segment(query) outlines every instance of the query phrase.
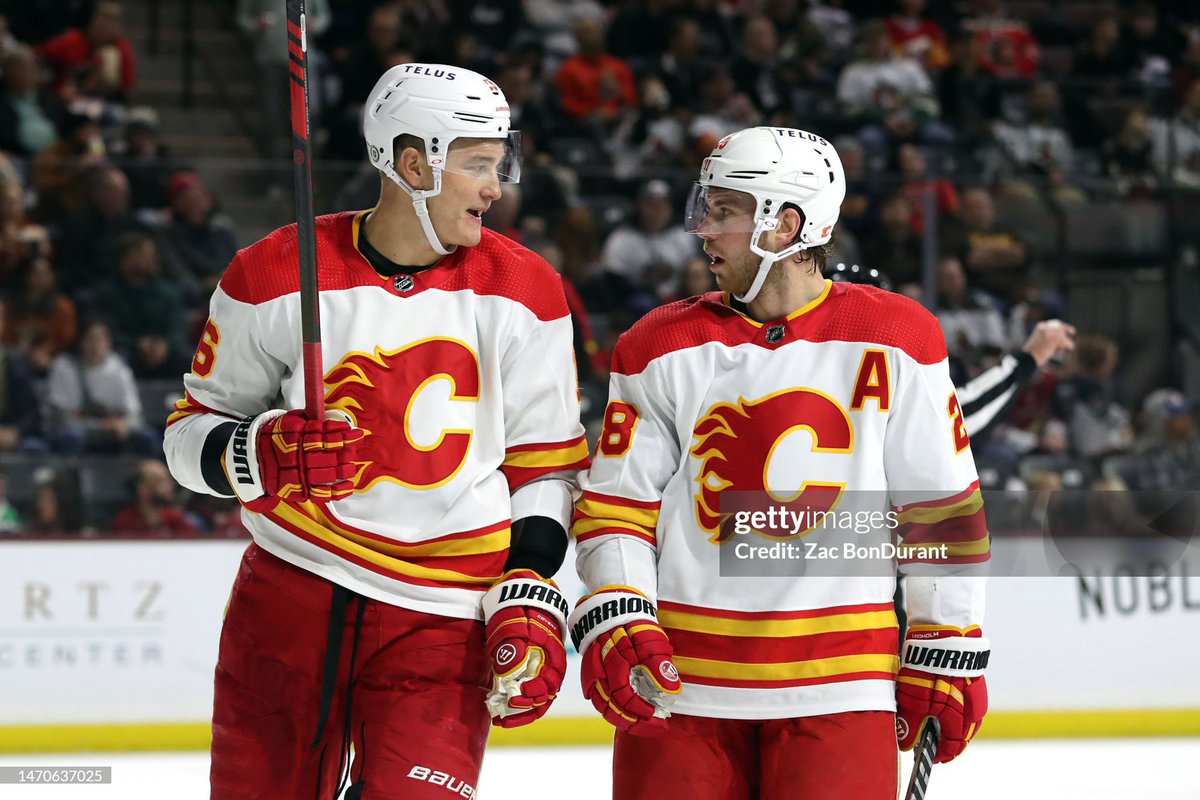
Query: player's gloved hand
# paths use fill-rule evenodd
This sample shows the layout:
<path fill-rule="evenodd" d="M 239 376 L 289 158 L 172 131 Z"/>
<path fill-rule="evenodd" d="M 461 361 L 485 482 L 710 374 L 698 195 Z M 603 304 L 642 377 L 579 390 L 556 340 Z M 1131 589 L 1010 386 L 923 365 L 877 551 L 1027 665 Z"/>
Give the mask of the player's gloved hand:
<path fill-rule="evenodd" d="M 566 654 L 564 642 L 568 605 L 553 582 L 528 569 L 508 571 L 485 595 L 482 602 L 486 626 L 486 650 L 491 662 L 493 682 L 486 701 L 494 725 L 507 728 L 524 725 L 543 716 L 561 687 L 566 669 Z"/>
<path fill-rule="evenodd" d="M 901 751 L 911 750 L 926 718 L 936 717 L 941 727 L 940 743 L 934 759 L 935 763 L 947 762 L 959 755 L 978 730 L 987 711 L 987 692 L 983 672 L 990 655 L 990 643 L 976 626 L 965 630 L 944 626 L 915 626 L 908 631 L 902 653 L 900 670 L 897 679 L 897 736 Z"/>
<path fill-rule="evenodd" d="M 633 588 L 622 586 L 605 586 L 580 600 L 570 618 L 573 643 L 582 656 L 582 675 L 583 693 L 609 722 L 620 730 L 639 735 L 660 735 L 666 731 L 669 708 L 682 689 L 679 674 L 672 660 L 673 650 L 665 633 L 657 622 L 655 608 L 648 598 Z"/>
<path fill-rule="evenodd" d="M 355 462 L 358 444 L 365 433 L 342 419 L 310 420 L 300 411 L 273 410 L 248 418 L 238 424 L 225 450 L 224 465 L 231 484 L 240 500 L 252 508 L 255 501 L 267 496 L 295 502 L 309 500 L 323 502 L 342 499 L 350 495 L 354 488 L 351 480 L 357 469 Z"/>

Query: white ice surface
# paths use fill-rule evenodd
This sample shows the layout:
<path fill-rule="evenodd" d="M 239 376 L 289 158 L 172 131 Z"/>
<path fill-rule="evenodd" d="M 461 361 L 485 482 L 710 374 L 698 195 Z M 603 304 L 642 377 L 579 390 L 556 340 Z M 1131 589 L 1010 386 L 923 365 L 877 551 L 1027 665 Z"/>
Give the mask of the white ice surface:
<path fill-rule="evenodd" d="M 1018 741 L 977 741 L 959 761 L 934 768 L 927 800 L 1141 800 L 1200 800 L 1200 739 L 1132 739 L 1128 740 Z M 0 755 L 0 765 L 113 766 L 114 780 L 112 786 L 0 786 L 0 798 L 7 800 L 198 800 L 207 799 L 207 753 L 76 753 L 72 754 Z M 558 748 L 493 748 L 486 757 L 479 789 L 482 800 L 526 800 L 530 797 L 570 800 L 609 800 L 611 787 L 608 747 L 562 747 Z M 557 790 L 529 786 L 534 777 L 551 780 Z"/>

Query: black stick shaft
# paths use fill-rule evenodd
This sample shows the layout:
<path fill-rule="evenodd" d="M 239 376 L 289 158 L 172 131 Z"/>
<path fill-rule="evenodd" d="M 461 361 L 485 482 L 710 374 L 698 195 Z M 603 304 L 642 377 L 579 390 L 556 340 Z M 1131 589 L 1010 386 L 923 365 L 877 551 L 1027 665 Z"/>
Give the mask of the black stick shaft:
<path fill-rule="evenodd" d="M 913 751 L 914 755 L 913 769 L 905 796 L 905 800 L 925 800 L 927 790 L 933 766 L 933 760 L 937 750 L 940 738 L 940 731 L 936 720 L 930 719 L 923 726 Z"/>
<path fill-rule="evenodd" d="M 287 32 L 289 56 L 292 135 L 300 284 L 301 326 L 306 414 L 312 419 L 321 419 L 324 415 L 324 394 L 315 234 L 308 78 L 307 29 L 304 0 L 287 0 Z"/>

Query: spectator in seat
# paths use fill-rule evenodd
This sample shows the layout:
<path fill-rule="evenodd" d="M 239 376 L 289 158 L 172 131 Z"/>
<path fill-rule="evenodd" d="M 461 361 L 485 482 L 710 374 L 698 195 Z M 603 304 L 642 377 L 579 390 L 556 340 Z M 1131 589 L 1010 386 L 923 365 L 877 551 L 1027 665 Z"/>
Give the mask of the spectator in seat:
<path fill-rule="evenodd" d="M 23 188 L 18 178 L 0 172 L 0 290 L 7 291 L 12 290 L 21 266 L 33 256 L 48 252 L 50 247 L 49 233 L 43 226 L 32 223 L 26 217 Z"/>
<path fill-rule="evenodd" d="M 1073 62 L 1072 74 L 1079 78 L 1102 79 L 1121 79 L 1129 75 L 1133 65 L 1132 58 L 1122 42 L 1119 20 L 1115 13 L 1108 13 L 1101 16 L 1092 24 L 1089 39 L 1078 47 Z"/>
<path fill-rule="evenodd" d="M 972 36 L 964 31 L 951 38 L 949 49 L 949 63 L 942 71 L 938 80 L 938 95 L 942 117 L 947 124 L 953 126 L 967 145 L 977 145 L 990 138 L 992 121 L 999 116 L 1000 97 L 997 78 L 982 68 L 976 55 Z"/>
<path fill-rule="evenodd" d="M 131 502 L 116 514 L 109 528 L 111 533 L 140 538 L 190 538 L 196 536 L 201 532 L 184 511 L 177 499 L 178 488 L 164 463 L 156 459 L 143 459 L 137 463 L 128 479 Z"/>
<path fill-rule="evenodd" d="M 1059 202 L 1074 203 L 1083 201 L 1082 193 L 1069 183 L 1069 172 L 1073 165 L 1074 150 L 1072 140 L 1063 118 L 1061 96 L 1057 84 L 1051 81 L 1039 81 L 1033 85 L 1028 96 L 1028 111 L 1025 119 L 1015 122 L 1001 121 L 996 123 L 994 130 L 996 140 L 1006 151 L 1020 174 L 1042 180 L 1048 179 Z"/>
<path fill-rule="evenodd" d="M 709 65 L 701 82 L 697 111 L 688 128 L 688 133 L 694 141 L 689 157 L 702 158 L 715 147 L 720 138 L 744 127 L 752 127 L 762 123 L 762 114 L 746 94 L 738 92 L 728 67 L 718 62 Z"/>
<path fill-rule="evenodd" d="M 886 23 L 889 45 L 899 56 L 918 60 L 927 70 L 936 71 L 945 67 L 949 60 L 946 39 L 941 27 L 936 21 L 926 15 L 926 0 L 897 0 L 898 12 L 888 17 Z"/>
<path fill-rule="evenodd" d="M 914 140 L 929 144 L 951 144 L 955 139 L 954 131 L 938 120 L 938 106 L 930 79 L 919 62 L 910 58 L 898 58 L 891 52 L 884 23 L 873 19 L 862 26 L 860 37 L 862 52 L 861 57 L 847 65 L 839 78 L 836 91 L 837 97 L 849 119 L 860 128 L 859 136 L 868 148 L 879 150 L 892 143 Z"/>
<path fill-rule="evenodd" d="M 612 157 L 613 175 L 620 179 L 628 180 L 645 174 L 646 169 L 661 168 L 680 164 L 686 143 L 686 133 L 678 109 L 671 108 L 672 98 L 657 75 L 647 75 L 639 81 L 639 105 L 636 111 L 625 114 L 613 133 L 607 148 Z"/>
<path fill-rule="evenodd" d="M 66 117 L 66 109 L 60 98 L 51 90 L 42 86 L 40 78 L 40 64 L 34 51 L 27 46 L 19 45 L 6 51 L 0 61 L 0 149 L 24 158 L 30 158 L 58 140 L 58 129 Z"/>
<path fill-rule="evenodd" d="M 1181 62 L 1188 43 L 1187 36 L 1175 25 L 1167 25 L 1160 19 L 1156 5 L 1152 0 L 1140 0 L 1132 4 L 1125 26 L 1122 30 L 1122 46 L 1130 58 L 1133 75 L 1145 84 L 1156 85 L 1166 85 L 1170 80 L 1173 65 Z"/>
<path fill-rule="evenodd" d="M 745 22 L 741 39 L 741 55 L 732 62 L 731 73 L 739 92 L 746 94 L 760 111 L 768 115 L 790 105 L 789 89 L 780 70 L 780 49 L 779 34 L 773 21 L 768 16 L 756 15 L 748 18 Z"/>
<path fill-rule="evenodd" d="M 108 326 L 101 320 L 92 320 L 82 326 L 74 352 L 61 354 L 52 363 L 46 389 L 46 409 L 55 450 L 64 453 L 131 451 L 149 456 L 161 455 L 161 443 L 153 429 L 144 424 L 139 394 L 130 368 L 113 349 Z"/>
<path fill-rule="evenodd" d="M 162 141 L 158 128 L 157 114 L 151 108 L 139 108 L 132 111 L 124 127 L 122 143 L 116 153 L 128 180 L 130 189 L 130 207 L 135 210 L 146 209 L 160 210 L 167 205 L 166 189 L 169 179 L 179 168 L 174 162 L 168 149 Z"/>
<path fill-rule="evenodd" d="M 42 223 L 58 223 L 70 214 L 83 208 L 87 202 L 86 179 L 91 170 L 105 163 L 106 151 L 99 124 L 89 116 L 74 113 L 67 115 L 59 129 L 59 139 L 36 155 L 33 160 L 32 183 L 38 198 L 36 217 Z"/>
<path fill-rule="evenodd" d="M 605 35 L 602 19 L 588 16 L 575 24 L 574 33 L 578 48 L 577 54 L 565 60 L 557 71 L 556 80 L 563 108 L 570 117 L 587 128 L 606 129 L 625 110 L 637 107 L 637 97 L 632 71 L 625 61 L 604 51 Z"/>
<path fill-rule="evenodd" d="M 1039 57 L 1037 42 L 1025 22 L 1008 16 L 1004 0 L 974 0 L 976 13 L 963 21 L 964 29 L 973 35 L 974 49 L 980 65 L 986 72 L 1001 78 L 1031 79 L 1036 74 Z"/>
<path fill-rule="evenodd" d="M 910 143 L 904 143 L 897 150 L 898 171 L 903 177 L 902 189 L 908 197 L 913 212 L 912 225 L 915 233 L 921 234 L 924 230 L 925 224 L 926 194 L 932 192 L 934 196 L 934 206 L 939 218 L 953 217 L 959 213 L 959 198 L 956 188 L 949 180 L 929 176 L 925 157 L 920 148 Z"/>
<path fill-rule="evenodd" d="M 855 19 L 845 7 L 844 0 L 809 0 L 807 12 L 808 22 L 824 36 L 833 61 L 840 66 L 848 61 L 855 43 L 857 24 Z"/>
<path fill-rule="evenodd" d="M 605 243 L 601 258 L 606 270 L 624 280 L 635 290 L 645 291 L 658 299 L 661 288 L 668 287 L 665 292 L 673 291 L 688 262 L 698 252 L 698 239 L 685 232 L 682 225 L 673 221 L 674 212 L 669 184 L 662 180 L 654 179 L 643 184 L 638 191 L 634 221 L 619 226 L 611 233 Z M 663 265 L 661 270 L 651 269 L 655 265 Z"/>
<path fill-rule="evenodd" d="M 1104 143 L 1101 149 L 1101 156 L 1105 172 L 1121 195 L 1125 195 L 1138 191 L 1150 191 L 1159 185 L 1159 177 L 1153 160 L 1153 142 L 1150 132 L 1150 123 L 1144 108 L 1134 106 L 1127 113 L 1118 132 Z"/>
<path fill-rule="evenodd" d="M 995 203 L 991 195 L 985 188 L 973 187 L 964 191 L 961 198 L 962 202 L 961 224 L 949 227 L 943 240 L 943 249 L 957 256 L 965 267 L 970 283 L 987 291 L 1006 302 L 1014 300 L 1025 281 L 1031 256 L 1030 248 L 1015 233 L 997 226 Z"/>
<path fill-rule="evenodd" d="M 540 95 L 543 89 L 540 85 L 529 64 L 513 58 L 498 70 L 495 79 L 509 105 L 511 125 L 522 133 L 522 145 L 527 165 L 537 152 L 537 146 L 546 142 L 546 136 L 555 123 Z"/>
<path fill-rule="evenodd" d="M 1156 118 L 1150 122 L 1150 133 L 1153 144 L 1153 158 L 1157 170 L 1179 186 L 1193 189 L 1200 188 L 1200 78 L 1196 78 L 1188 87 L 1181 106 L 1172 118 Z"/>
<path fill-rule="evenodd" d="M 37 353 L 37 360 L 45 366 L 48 360 L 66 349 L 76 340 L 77 317 L 75 304 L 57 288 L 57 278 L 48 253 L 40 252 L 26 260 L 20 267 L 15 288 L 2 302 L 5 324 L 0 329 L 5 344 L 31 354 Z"/>
<path fill-rule="evenodd" d="M 596 0 L 523 0 L 525 17 L 530 27 L 553 72 L 554 65 L 560 64 L 562 60 L 576 52 L 578 45 L 577 39 L 572 34 L 577 23 L 586 20 L 603 20 L 605 6 Z"/>
<path fill-rule="evenodd" d="M 197 172 L 181 171 L 172 176 L 167 186 L 168 217 L 162 231 L 163 245 L 200 285 L 203 296 L 207 297 L 215 288 L 221 276 L 237 251 L 237 238 L 231 221 L 215 211 L 212 192 Z"/>
<path fill-rule="evenodd" d="M 879 212 L 881 194 L 875 178 L 867 174 L 865 152 L 857 137 L 843 136 L 834 141 L 835 149 L 841 157 L 846 178 L 846 196 L 842 204 L 839 224 L 861 241 L 865 241 L 872 235 Z"/>
<path fill-rule="evenodd" d="M 325 152 L 332 158 L 347 160 L 360 160 L 362 147 L 360 126 L 363 106 L 378 77 L 395 64 L 413 62 L 415 58 L 410 49 L 419 43 L 409 42 L 412 33 L 405 35 L 400 14 L 392 4 L 382 4 L 372 9 L 366 21 L 364 35 L 348 47 L 339 47 L 334 51 L 331 66 L 338 76 L 340 90 L 335 104 L 329 110 L 324 121 L 331 135 Z"/>
<path fill-rule="evenodd" d="M 84 306 L 90 303 L 96 284 L 115 273 L 120 239 L 129 232 L 147 233 L 159 241 L 159 233 L 151 227 L 159 221 L 152 215 L 136 214 L 132 211 L 129 181 L 122 169 L 107 164 L 98 167 L 88 174 L 86 182 L 87 206 L 74 214 L 63 223 L 57 241 L 56 267 L 63 280 L 62 285 L 72 287 L 73 297 Z M 190 297 L 195 291 L 195 279 L 176 259 L 174 251 L 161 251 L 164 273 Z"/>
<path fill-rule="evenodd" d="M 1193 491 L 1200 486 L 1200 434 L 1189 401 L 1179 392 L 1172 389 L 1159 389 L 1150 393 L 1144 400 L 1140 417 L 1140 432 L 1135 443 L 1134 453 L 1121 464 L 1121 475 L 1130 489 L 1166 491 Z"/>
<path fill-rule="evenodd" d="M 1079 457 L 1089 460 L 1095 467 L 1106 457 L 1129 450 L 1133 443 L 1133 433 L 1129 411 L 1115 401 L 1112 380 L 1118 361 L 1118 347 L 1111 338 L 1097 334 L 1086 334 L 1078 337 L 1073 362 L 1073 375 L 1057 384 L 1055 400 L 1057 415 L 1067 422 L 1072 451 Z"/>
<path fill-rule="evenodd" d="M 108 322 L 116 350 L 122 354 L 139 378 L 171 378 L 185 372 L 190 358 L 190 349 L 185 339 L 188 321 L 180 290 L 163 275 L 158 247 L 154 239 L 144 232 L 132 231 L 123 235 L 118 242 L 117 274 L 98 288 L 94 302 L 96 313 Z"/>
<path fill-rule="evenodd" d="M 344 58 L 335 58 L 334 67 L 340 79 L 341 87 L 339 108 L 361 116 L 361 108 L 381 74 L 392 65 L 390 61 L 392 53 L 420 44 L 415 42 L 406 43 L 400 14 L 393 4 L 380 4 L 371 11 L 367 19 L 365 30 L 345 54 Z"/>
<path fill-rule="evenodd" d="M 81 527 L 79 509 L 78 487 L 65 469 L 47 464 L 34 469 L 33 478 L 35 487 L 34 500 L 30 516 L 25 525 L 25 532 L 29 534 L 60 535 L 79 533 Z"/>
<path fill-rule="evenodd" d="M 660 57 L 655 71 L 667 90 L 671 106 L 694 108 L 699 96 L 700 85 L 705 72 L 706 59 L 702 55 L 702 33 L 698 20 L 689 16 L 677 16 L 671 23 L 667 49 Z"/>
<path fill-rule="evenodd" d="M 973 376 L 984 354 L 1002 352 L 1007 342 L 1004 320 L 993 298 L 969 285 L 966 273 L 959 258 L 951 256 L 940 259 L 938 267 L 936 314 L 946 340 L 949 355 L 962 361 L 969 375 Z"/>
<path fill-rule="evenodd" d="M 123 103 L 127 101 L 136 84 L 136 63 L 132 45 L 122 32 L 123 6 L 114 0 L 102 0 L 96 5 L 86 28 L 72 28 L 38 46 L 38 50 L 53 73 L 55 88 L 68 103 L 79 96 Z"/>
<path fill-rule="evenodd" d="M 912 227 L 912 206 L 904 190 L 897 190 L 883 200 L 880 206 L 878 223 L 873 232 L 862 244 L 863 261 L 868 265 L 886 265 L 888 273 L 898 285 L 921 282 L 922 260 L 922 244 Z"/>
<path fill-rule="evenodd" d="M 44 435 L 41 410 L 37 389 L 37 377 L 35 369 L 28 356 L 24 352 L 0 343 L 0 452 L 21 452 L 40 453 L 48 450 Z M 4 322 L 4 307 L 0 305 L 0 329 Z"/>

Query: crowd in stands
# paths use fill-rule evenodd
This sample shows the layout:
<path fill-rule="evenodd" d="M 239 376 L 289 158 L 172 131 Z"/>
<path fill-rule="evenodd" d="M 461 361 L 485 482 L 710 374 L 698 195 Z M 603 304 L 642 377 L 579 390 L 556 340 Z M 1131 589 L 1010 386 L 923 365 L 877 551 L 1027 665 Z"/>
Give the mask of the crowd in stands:
<path fill-rule="evenodd" d="M 964 381 L 1019 347 L 1038 320 L 1071 315 L 1054 279 L 1042 209 L 1080 207 L 1099 198 L 1133 203 L 1162 189 L 1200 190 L 1200 5 L 1154 0 L 1110 4 L 1097 0 L 523 0 L 314 0 L 307 5 L 318 160 L 358 170 L 338 191 L 339 208 L 367 207 L 377 195 L 378 177 L 362 157 L 361 106 L 382 71 L 409 61 L 451 62 L 492 76 L 505 92 L 525 149 L 523 180 L 489 210 L 485 224 L 533 248 L 562 273 L 576 321 L 578 360 L 586 410 L 593 421 L 604 404 L 609 353 L 618 335 L 652 307 L 714 288 L 698 240 L 682 232 L 681 203 L 700 161 L 724 134 L 758 124 L 805 128 L 832 140 L 846 165 L 847 195 L 831 262 L 862 263 L 887 273 L 894 288 L 936 309 L 958 379 Z M 49 460 L 15 506 L 0 496 L 0 532 L 95 529 L 220 533 L 238 529 L 230 505 L 173 491 L 159 464 L 164 409 L 143 407 L 144 386 L 175 380 L 187 369 L 209 296 L 241 240 L 185 153 L 169 154 L 160 139 L 154 109 L 138 106 L 138 65 L 116 0 L 0 0 L 0 453 L 75 457 L 122 456 L 130 505 L 113 521 L 98 521 L 72 497 L 70 470 Z M 1120 355 L 1112 338 L 1084 334 L 1073 357 L 1047 368 L 1019 399 L 1008 422 L 974 448 L 994 486 L 1200 488 L 1200 438 L 1187 397 L 1168 389 L 1119 398 Z M 281 1 L 226 0 L 259 85 L 259 152 L 277 160 L 287 152 L 287 52 Z"/>
<path fill-rule="evenodd" d="M 231 526 L 213 510 L 187 511 L 161 460 L 165 407 L 145 407 L 146 387 L 177 383 L 188 367 L 209 294 L 239 245 L 232 224 L 216 213 L 214 197 L 197 173 L 168 153 L 160 140 L 155 109 L 136 104 L 138 72 L 135 50 L 124 32 L 124 5 L 110 0 L 0 3 L 0 454 L 8 468 L 0 510 L 0 530 L 66 534 L 82 528 L 136 533 L 152 531 L 221 533 Z M 117 500 L 127 496 L 132 504 L 115 516 Z M 116 487 L 116 492 L 88 492 L 90 485 Z"/>

